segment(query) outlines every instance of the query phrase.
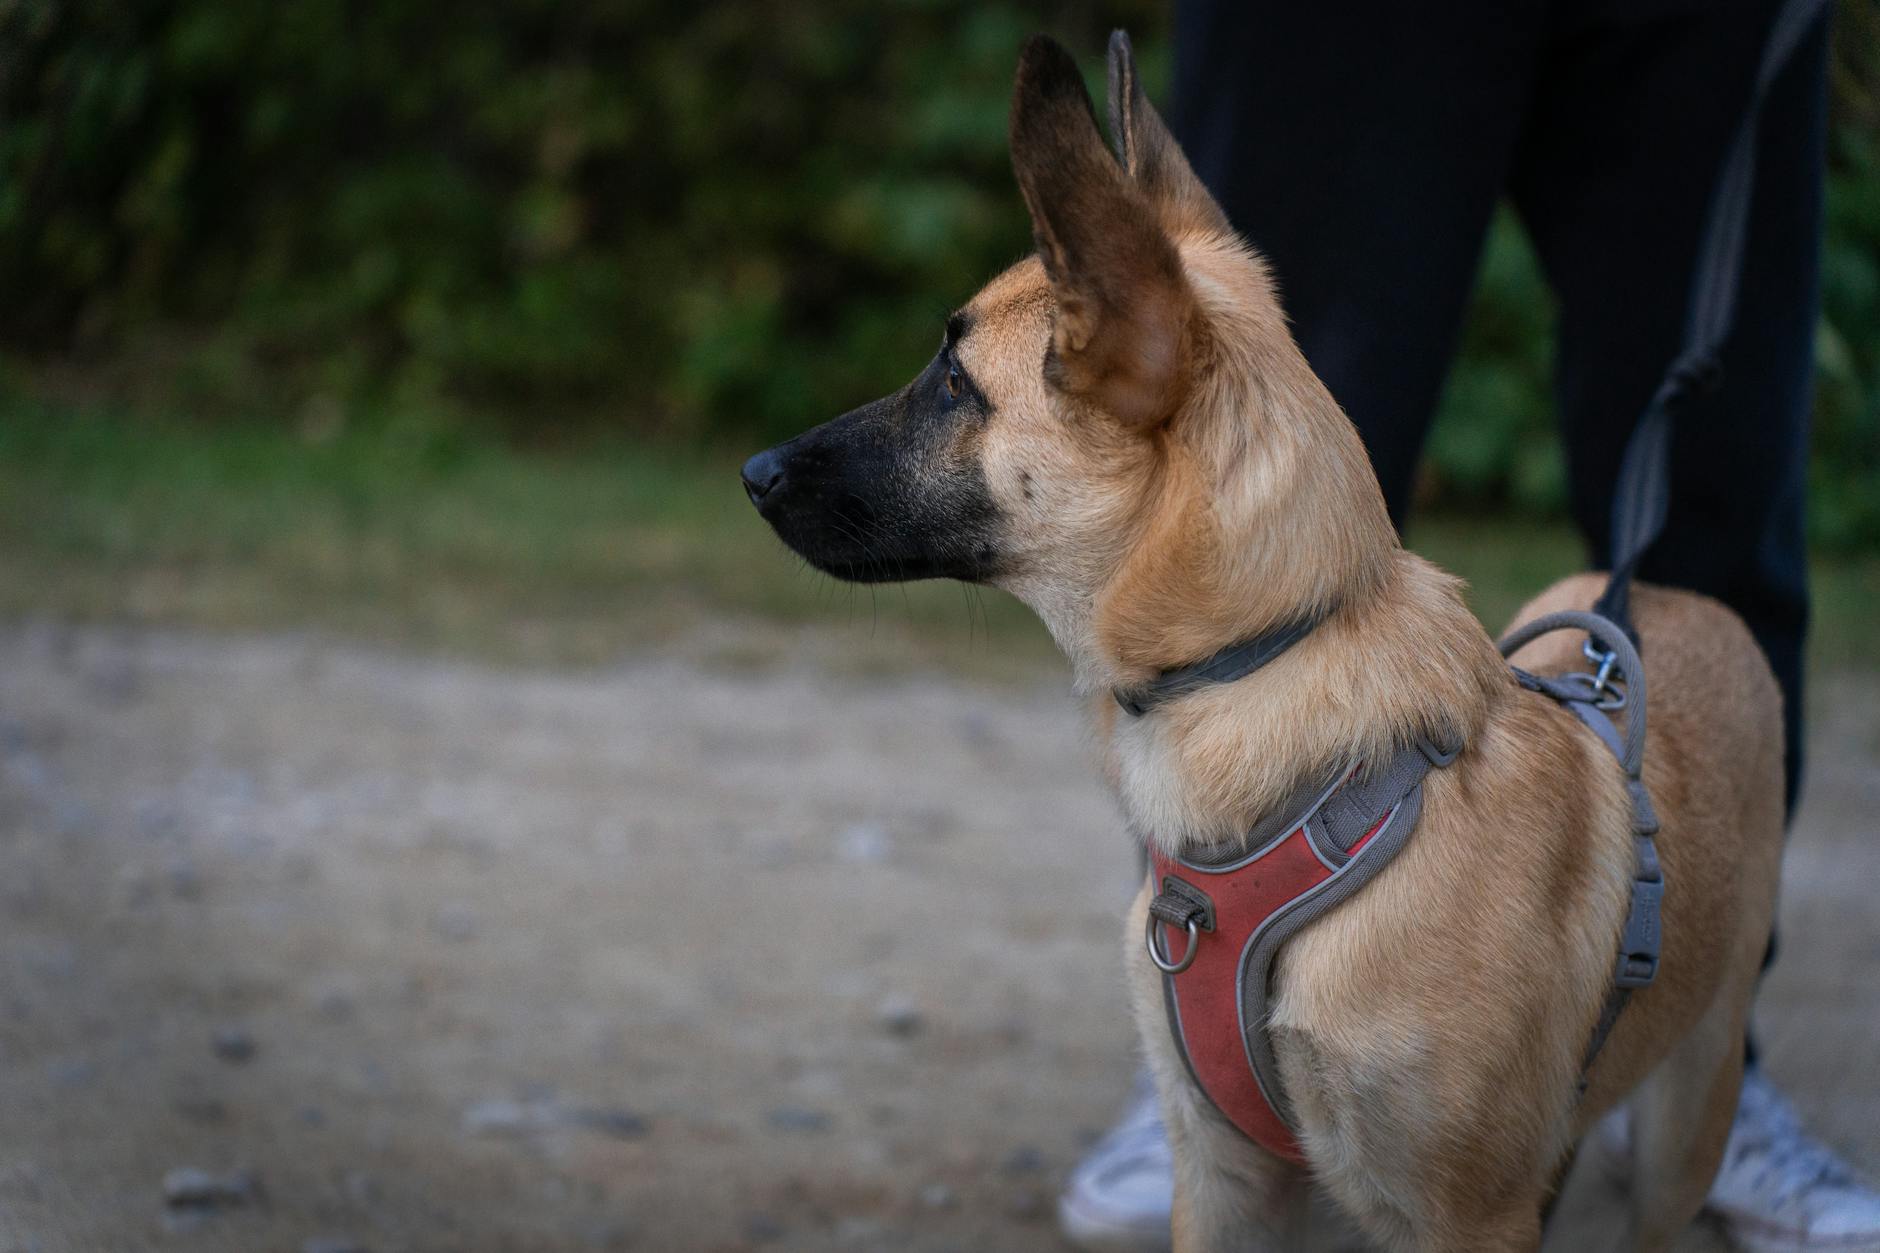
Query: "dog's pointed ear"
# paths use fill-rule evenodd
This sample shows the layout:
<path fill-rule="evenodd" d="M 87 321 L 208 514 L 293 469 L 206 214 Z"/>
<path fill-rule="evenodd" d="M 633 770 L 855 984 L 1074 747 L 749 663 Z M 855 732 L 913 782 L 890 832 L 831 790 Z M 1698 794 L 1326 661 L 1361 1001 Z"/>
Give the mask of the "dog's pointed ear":
<path fill-rule="evenodd" d="M 1168 417 L 1180 403 L 1196 320 L 1195 302 L 1176 252 L 1147 197 L 1135 187 L 1105 147 L 1080 71 L 1068 51 L 1045 36 L 1033 36 L 1022 48 L 1009 130 L 1014 170 L 1033 222 L 1035 240 L 1058 304 L 1044 367 L 1047 381 L 1066 393 L 1089 400 L 1126 425 L 1149 427 Z"/>
<path fill-rule="evenodd" d="M 1113 31 L 1108 50 L 1108 95 L 1110 128 L 1118 162 L 1149 198 L 1170 230 L 1188 227 L 1227 232 L 1231 229 L 1225 214 L 1190 166 L 1178 143 L 1147 98 L 1137 71 L 1132 45 L 1125 31 Z"/>

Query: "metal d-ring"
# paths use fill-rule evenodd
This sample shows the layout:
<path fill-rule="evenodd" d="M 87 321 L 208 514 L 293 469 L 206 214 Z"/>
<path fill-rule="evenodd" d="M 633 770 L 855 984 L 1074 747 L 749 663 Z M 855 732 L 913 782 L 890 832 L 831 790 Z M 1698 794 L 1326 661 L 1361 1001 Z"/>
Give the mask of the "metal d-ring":
<path fill-rule="evenodd" d="M 1145 944 L 1151 960 L 1159 970 L 1171 975 L 1183 972 L 1191 965 L 1196 955 L 1200 928 L 1198 918 L 1190 917 L 1186 923 L 1186 947 L 1182 957 L 1178 962 L 1166 958 L 1157 937 L 1158 920 L 1152 912 L 1147 918 L 1145 934 Z"/>

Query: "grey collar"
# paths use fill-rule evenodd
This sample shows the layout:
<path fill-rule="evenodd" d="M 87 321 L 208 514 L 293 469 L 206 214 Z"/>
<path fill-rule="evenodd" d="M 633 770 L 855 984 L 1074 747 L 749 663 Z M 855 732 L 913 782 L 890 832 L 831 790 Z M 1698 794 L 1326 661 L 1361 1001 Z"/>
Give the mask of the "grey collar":
<path fill-rule="evenodd" d="M 1132 716 L 1140 716 L 1158 706 L 1208 684 L 1233 682 L 1262 668 L 1309 634 L 1330 612 L 1326 610 L 1284 623 L 1257 636 L 1229 645 L 1202 661 L 1163 672 L 1137 688 L 1113 688 L 1113 695 L 1119 705 Z"/>

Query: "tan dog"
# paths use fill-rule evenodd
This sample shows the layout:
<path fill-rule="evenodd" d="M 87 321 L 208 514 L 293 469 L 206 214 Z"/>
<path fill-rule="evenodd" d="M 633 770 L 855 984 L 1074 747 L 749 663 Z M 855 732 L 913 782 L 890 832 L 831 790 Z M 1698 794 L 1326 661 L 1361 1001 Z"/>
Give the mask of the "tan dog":
<path fill-rule="evenodd" d="M 1421 736 L 1461 735 L 1464 752 L 1428 779 L 1421 819 L 1405 848 L 1370 884 L 1286 944 L 1272 972 L 1271 1033 L 1309 1167 L 1297 1168 L 1257 1148 L 1219 1115 L 1179 1062 L 1164 1012 L 1162 979 L 1141 948 L 1147 889 L 1130 914 L 1128 978 L 1176 1153 L 1175 1239 L 1178 1249 L 1293 1248 L 1309 1180 L 1382 1245 L 1406 1249 L 1533 1249 L 1543 1206 L 1572 1144 L 1603 1111 L 1628 1098 L 1634 1118 L 1634 1245 L 1662 1249 L 1695 1215 L 1719 1160 L 1740 1082 L 1745 1017 L 1775 898 L 1782 824 L 1779 692 L 1742 623 L 1715 601 L 1646 587 L 1633 598 L 1651 679 L 1646 777 L 1659 812 L 1666 882 L 1661 975 L 1631 1000 L 1579 1097 L 1580 1062 L 1608 990 L 1634 862 L 1623 776 L 1596 735 L 1545 697 L 1519 688 L 1449 576 L 1399 546 L 1357 434 L 1293 345 L 1265 265 L 1232 231 L 1137 86 L 1126 40 L 1111 48 L 1113 156 L 1104 144 L 1074 61 L 1048 39 L 1026 44 L 1010 122 L 1013 158 L 1039 251 L 996 279 L 950 320 L 941 353 L 906 389 L 755 457 L 745 466 L 746 489 L 783 539 L 820 568 L 852 580 L 957 577 L 1004 587 L 1036 610 L 1070 659 L 1129 827 L 1148 846 L 1170 851 L 1229 848 L 1327 763 L 1380 760 Z M 1195 691 L 1134 719 L 1110 695 L 1286 621 L 1326 613 L 1316 631 L 1258 673 Z M 1515 659 L 1540 673 L 1578 665 L 1578 636 L 1550 635 Z M 1592 604 L 1602 580 L 1582 575 L 1550 588 L 1521 615 Z"/>

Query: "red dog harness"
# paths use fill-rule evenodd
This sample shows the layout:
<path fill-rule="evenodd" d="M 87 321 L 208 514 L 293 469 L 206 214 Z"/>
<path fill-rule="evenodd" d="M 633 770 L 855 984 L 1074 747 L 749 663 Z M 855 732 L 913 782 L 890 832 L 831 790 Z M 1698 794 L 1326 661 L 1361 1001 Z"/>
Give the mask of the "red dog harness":
<path fill-rule="evenodd" d="M 1381 771 L 1345 770 L 1299 797 L 1253 831 L 1240 854 L 1214 862 L 1152 853 L 1154 881 L 1161 888 L 1152 900 L 1146 938 L 1151 958 L 1165 973 L 1165 997 L 1173 1036 L 1198 1086 L 1237 1128 L 1274 1154 L 1296 1162 L 1304 1161 L 1285 1103 L 1265 1023 L 1269 971 L 1280 946 L 1299 929 L 1348 897 L 1384 867 L 1402 846 L 1420 815 L 1422 779 L 1429 769 L 1451 762 L 1456 751 L 1422 744 L 1401 752 Z"/>
<path fill-rule="evenodd" d="M 1196 1085 L 1234 1126 L 1273 1154 L 1297 1163 L 1305 1162 L 1267 1029 L 1271 966 L 1281 946 L 1301 929 L 1350 897 L 1380 872 L 1404 846 L 1420 817 L 1424 777 L 1454 760 L 1462 746 L 1420 742 L 1399 751 L 1380 768 L 1343 768 L 1300 793 L 1220 858 L 1151 852 L 1153 889 L 1144 937 L 1150 958 L 1164 974 L 1165 1000 L 1173 1037 Z M 1633 989 L 1653 982 L 1659 950 L 1658 917 L 1664 885 L 1652 837 L 1658 826 L 1643 785 L 1644 677 L 1636 652 L 1622 630 L 1592 613 L 1562 612 L 1525 624 L 1500 645 L 1505 656 L 1537 635 L 1560 629 L 1586 630 L 1597 674 L 1574 673 L 1548 680 L 1514 669 L 1521 686 L 1548 696 L 1585 722 L 1613 752 L 1627 774 L 1637 858 L 1630 909 L 1623 925 L 1612 993 L 1594 1028 L 1582 1065 L 1582 1081 Z M 1310 630 L 1309 624 L 1273 648 L 1260 639 L 1117 698 L 1134 715 L 1201 682 L 1222 681 L 1255 670 Z M 1623 732 L 1608 714 L 1626 710 Z"/>

